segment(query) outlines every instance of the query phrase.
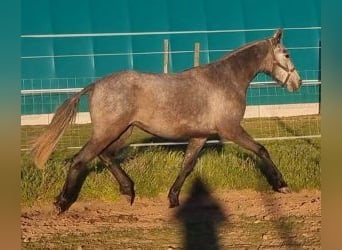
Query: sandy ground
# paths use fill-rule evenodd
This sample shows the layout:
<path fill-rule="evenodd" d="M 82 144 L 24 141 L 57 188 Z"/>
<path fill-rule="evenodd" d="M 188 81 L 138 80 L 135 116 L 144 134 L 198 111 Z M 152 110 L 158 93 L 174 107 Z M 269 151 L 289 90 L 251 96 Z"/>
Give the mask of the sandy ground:
<path fill-rule="evenodd" d="M 77 201 L 65 214 L 57 215 L 51 203 L 46 203 L 22 209 L 21 222 L 23 248 L 29 248 L 35 244 L 45 244 L 43 248 L 60 249 L 67 243 L 56 240 L 56 235 L 63 236 L 79 236 L 71 246 L 78 246 L 77 249 L 149 249 L 253 249 L 257 248 L 272 249 L 320 249 L 321 211 L 321 192 L 316 190 L 305 190 L 284 195 L 279 193 L 263 193 L 250 190 L 232 191 L 226 191 L 211 193 L 204 190 L 198 192 L 194 192 L 187 197 L 182 196 L 180 207 L 169 209 L 166 195 L 150 199 L 136 197 L 135 202 L 131 207 L 125 199 L 111 202 L 97 201 Z M 107 240 L 100 236 L 105 230 L 110 235 L 113 231 L 117 236 Z M 196 239 L 200 238 L 206 239 L 204 243 Z M 136 235 L 131 232 L 142 232 Z"/>

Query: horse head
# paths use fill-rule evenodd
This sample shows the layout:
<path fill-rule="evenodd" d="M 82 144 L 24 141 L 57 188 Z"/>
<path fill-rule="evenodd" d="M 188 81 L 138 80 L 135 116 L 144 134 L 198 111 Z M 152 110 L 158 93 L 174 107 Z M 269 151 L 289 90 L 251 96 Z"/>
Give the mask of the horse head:
<path fill-rule="evenodd" d="M 291 92 L 298 89 L 302 85 L 302 81 L 292 61 L 288 52 L 281 42 L 282 35 L 283 33 L 281 29 L 280 29 L 275 32 L 272 38 L 268 39 L 270 46 L 270 53 L 268 66 L 266 70 L 280 85 L 285 86 L 286 84 L 287 89 Z"/>

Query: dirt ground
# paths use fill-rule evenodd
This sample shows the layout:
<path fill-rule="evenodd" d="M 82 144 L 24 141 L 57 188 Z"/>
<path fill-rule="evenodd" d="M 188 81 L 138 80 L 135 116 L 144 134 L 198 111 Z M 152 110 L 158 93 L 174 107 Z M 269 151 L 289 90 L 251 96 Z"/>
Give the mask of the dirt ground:
<path fill-rule="evenodd" d="M 28 208 L 23 208 L 21 216 L 22 242 L 23 249 L 167 249 L 321 249 L 320 242 L 321 218 L 321 192 L 316 190 L 305 190 L 297 193 L 283 194 L 271 192 L 263 193 L 250 190 L 215 192 L 211 193 L 200 187 L 196 192 L 192 192 L 188 197 L 181 196 L 181 205 L 177 208 L 169 209 L 166 195 L 150 199 L 136 197 L 135 202 L 131 207 L 125 199 L 110 202 L 98 201 L 77 201 L 65 214 L 58 216 L 51 203 L 38 205 Z"/>

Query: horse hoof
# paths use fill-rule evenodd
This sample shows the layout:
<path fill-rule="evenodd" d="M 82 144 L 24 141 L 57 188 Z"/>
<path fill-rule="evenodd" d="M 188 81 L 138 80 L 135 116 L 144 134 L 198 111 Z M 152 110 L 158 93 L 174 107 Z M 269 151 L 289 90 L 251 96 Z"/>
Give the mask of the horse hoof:
<path fill-rule="evenodd" d="M 173 208 L 179 206 L 179 200 L 176 198 L 169 198 L 169 208 Z"/>
<path fill-rule="evenodd" d="M 135 195 L 134 186 L 132 185 L 128 185 L 130 186 L 120 186 L 120 191 L 121 195 L 125 196 L 128 203 L 131 205 L 134 203 Z"/>
<path fill-rule="evenodd" d="M 53 204 L 54 204 L 56 210 L 58 215 L 60 215 L 64 213 L 64 212 L 68 210 L 71 205 L 72 204 L 65 199 L 61 198 L 57 198 Z"/>
<path fill-rule="evenodd" d="M 131 206 L 134 202 L 135 198 L 135 193 L 133 188 L 131 187 L 127 188 L 120 188 L 120 192 L 122 196 L 123 195 L 126 199 L 127 201 Z"/>
<path fill-rule="evenodd" d="M 133 205 L 135 199 L 135 195 L 134 194 L 130 195 L 124 194 L 126 195 L 122 195 L 126 198 L 127 202 L 131 205 Z"/>
<path fill-rule="evenodd" d="M 174 208 L 179 206 L 179 203 L 171 204 L 170 202 L 169 207 L 170 208 Z"/>
<path fill-rule="evenodd" d="M 55 201 L 53 204 L 55 208 L 55 210 L 57 214 L 58 215 L 64 214 L 63 213 L 67 210 L 65 209 L 60 205 L 58 201 Z"/>
<path fill-rule="evenodd" d="M 285 187 L 278 188 L 277 191 L 281 193 L 288 194 L 286 193 L 291 193 L 291 191 L 289 187 L 285 186 Z"/>

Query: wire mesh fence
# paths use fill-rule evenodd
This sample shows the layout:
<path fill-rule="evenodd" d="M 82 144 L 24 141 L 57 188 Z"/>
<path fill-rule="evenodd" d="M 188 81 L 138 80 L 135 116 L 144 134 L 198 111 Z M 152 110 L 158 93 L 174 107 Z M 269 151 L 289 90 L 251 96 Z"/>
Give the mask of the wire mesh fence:
<path fill-rule="evenodd" d="M 276 140 L 302 138 L 311 138 L 320 137 L 320 123 L 321 119 L 320 115 L 312 115 L 308 116 L 287 117 L 257 118 L 247 118 L 243 120 L 242 125 L 256 140 Z M 90 137 L 92 130 L 91 124 L 72 124 L 66 131 L 58 145 L 59 149 L 66 148 L 78 148 L 84 145 Z M 127 142 L 135 146 L 168 145 L 183 144 L 183 141 L 166 140 L 155 137 L 135 128 L 131 139 Z M 21 127 L 21 150 L 28 150 L 32 142 L 43 130 L 45 125 L 26 125 Z M 214 136 L 209 139 L 209 143 L 221 143 L 218 137 Z"/>
<path fill-rule="evenodd" d="M 261 74 L 255 78 L 247 92 L 247 107 L 243 125 L 252 136 L 260 140 L 297 138 L 300 137 L 315 137 L 320 136 L 320 95 L 321 83 L 317 80 L 312 80 L 311 75 L 317 75 L 318 72 L 310 71 L 300 72 L 303 77 L 303 85 L 300 90 L 292 93 L 281 87 L 274 82 L 267 76 Z M 27 150 L 32 140 L 38 136 L 50 121 L 56 108 L 65 100 L 74 93 L 79 91 L 84 87 L 98 78 L 91 77 L 87 78 L 39 79 L 22 79 L 21 104 L 22 109 L 21 130 L 21 146 L 22 150 Z M 71 125 L 66 132 L 58 146 L 61 148 L 74 148 L 81 147 L 89 139 L 91 132 L 91 123 L 88 111 L 88 101 L 87 96 L 82 96 L 80 104 L 78 117 L 75 124 Z M 136 130 L 132 138 L 129 142 L 135 145 L 150 145 L 173 144 L 173 142 L 158 139 L 143 132 Z M 212 143 L 218 142 L 218 138 L 213 137 Z"/>
<path fill-rule="evenodd" d="M 321 91 L 320 70 L 308 69 L 298 71 L 304 83 L 299 90 L 291 93 L 277 84 L 268 75 L 261 73 L 256 76 L 248 89 L 246 98 L 247 106 L 243 125 L 252 136 L 260 140 L 281 139 L 304 137 L 315 137 L 320 136 L 320 96 Z M 51 120 L 56 109 L 60 105 L 69 97 L 91 83 L 100 78 L 97 77 L 75 77 L 71 78 L 21 79 L 21 144 L 22 150 L 28 149 L 32 140 L 37 137 Z M 58 146 L 62 148 L 71 148 L 80 147 L 89 139 L 91 132 L 91 122 L 88 110 L 88 96 L 82 96 L 78 108 L 79 113 L 76 119 L 76 124 L 71 125 L 67 130 Z M 164 63 L 164 73 L 169 72 L 168 67 L 176 61 L 171 58 L 176 55 L 186 55 L 194 53 L 194 65 L 199 65 L 201 57 L 211 53 L 221 54 L 232 50 L 222 50 L 202 48 L 198 42 L 193 51 L 170 50 L 171 46 L 166 46 L 164 41 L 164 51 L 155 51 L 145 52 L 140 55 L 146 57 L 153 55 L 164 56 L 164 60 L 159 61 Z M 129 142 L 138 145 L 149 145 L 172 144 L 179 142 L 161 140 L 136 129 Z M 299 47 L 288 48 L 297 54 L 297 58 L 319 58 L 320 46 Z M 25 60 L 41 60 L 43 57 L 21 57 Z M 119 55 L 114 53 L 106 55 L 106 58 L 118 57 Z M 212 137 L 211 143 L 218 143 L 218 138 Z M 64 55 L 63 58 L 73 58 L 73 55 Z M 314 69 L 317 65 L 316 60 L 312 65 Z M 87 57 L 91 55 L 80 55 L 78 56 Z M 305 52 L 306 57 L 301 54 Z M 51 58 L 56 56 L 52 54 Z"/>

